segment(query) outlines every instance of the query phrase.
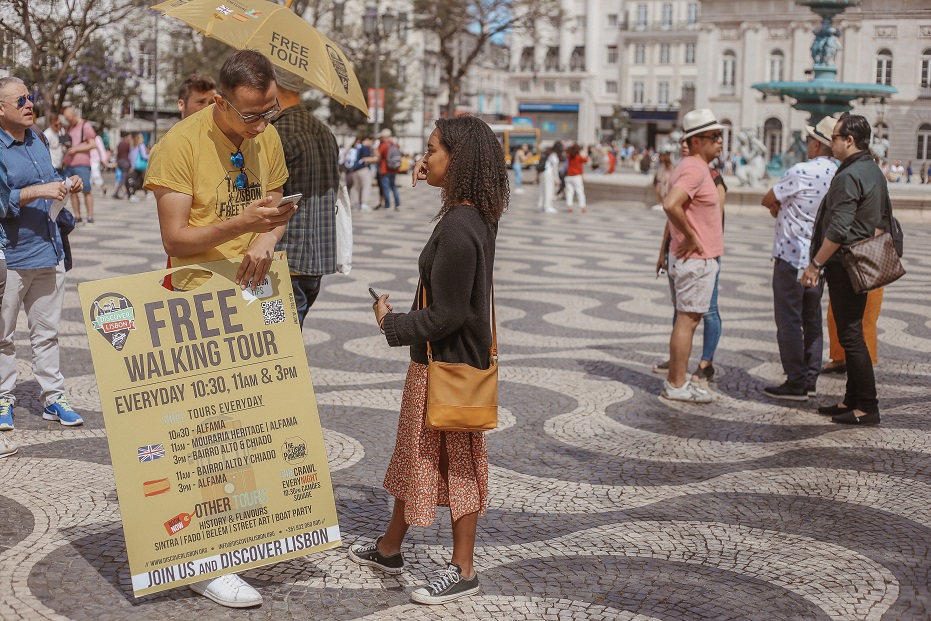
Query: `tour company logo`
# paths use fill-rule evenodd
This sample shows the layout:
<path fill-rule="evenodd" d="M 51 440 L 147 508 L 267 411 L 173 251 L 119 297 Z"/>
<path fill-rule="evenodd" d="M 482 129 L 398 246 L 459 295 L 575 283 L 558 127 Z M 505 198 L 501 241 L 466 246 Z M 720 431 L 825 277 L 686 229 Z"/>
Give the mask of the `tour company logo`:
<path fill-rule="evenodd" d="M 334 68 L 335 73 L 338 75 L 345 91 L 348 95 L 349 89 L 349 81 L 347 68 L 338 50 L 328 44 L 326 46 L 329 58 Z"/>
<path fill-rule="evenodd" d="M 127 298 L 119 294 L 110 292 L 99 296 L 92 304 L 90 311 L 92 325 L 118 352 L 123 349 L 130 331 L 136 329 L 134 321 L 134 308 Z"/>

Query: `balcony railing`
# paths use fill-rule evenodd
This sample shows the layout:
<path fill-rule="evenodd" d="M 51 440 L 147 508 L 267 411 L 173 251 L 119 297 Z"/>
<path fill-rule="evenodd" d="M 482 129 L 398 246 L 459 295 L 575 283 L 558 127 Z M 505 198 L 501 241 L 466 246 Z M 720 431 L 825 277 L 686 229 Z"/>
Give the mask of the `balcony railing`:
<path fill-rule="evenodd" d="M 654 21 L 645 23 L 624 21 L 620 23 L 620 29 L 624 31 L 637 32 L 685 31 L 686 30 L 697 30 L 697 23 L 693 22 L 672 22 Z"/>
<path fill-rule="evenodd" d="M 931 86 L 920 86 L 919 90 L 918 99 L 931 99 Z"/>
<path fill-rule="evenodd" d="M 719 96 L 733 96 L 737 93 L 734 85 L 727 85 L 723 84 L 719 86 Z"/>

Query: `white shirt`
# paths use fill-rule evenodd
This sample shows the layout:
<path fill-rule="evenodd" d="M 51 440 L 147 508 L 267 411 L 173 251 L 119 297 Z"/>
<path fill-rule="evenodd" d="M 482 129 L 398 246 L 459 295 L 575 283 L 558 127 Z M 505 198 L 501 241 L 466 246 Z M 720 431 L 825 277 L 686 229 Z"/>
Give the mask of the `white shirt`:
<path fill-rule="evenodd" d="M 776 220 L 775 233 L 772 256 L 783 260 L 800 269 L 809 265 L 809 253 L 815 218 L 822 199 L 827 192 L 838 167 L 834 159 L 826 156 L 820 156 L 813 159 L 796 164 L 787 170 L 773 189 L 775 197 L 781 204 Z"/>
<path fill-rule="evenodd" d="M 43 133 L 47 139 L 52 163 L 53 167 L 57 169 L 61 169 L 64 152 L 60 143 L 59 134 L 50 127 L 43 131 Z"/>
<path fill-rule="evenodd" d="M 559 166 L 559 157 L 555 152 L 551 152 L 546 160 L 544 173 L 547 172 L 555 174 L 558 170 Z"/>

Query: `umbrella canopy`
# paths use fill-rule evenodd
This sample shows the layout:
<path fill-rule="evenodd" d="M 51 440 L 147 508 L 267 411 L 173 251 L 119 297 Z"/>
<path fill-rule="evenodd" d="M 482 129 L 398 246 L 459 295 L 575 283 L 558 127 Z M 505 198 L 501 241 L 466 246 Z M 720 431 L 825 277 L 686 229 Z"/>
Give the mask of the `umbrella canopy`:
<path fill-rule="evenodd" d="M 368 105 L 358 81 L 344 54 L 331 40 L 288 8 L 265 0 L 169 0 L 150 8 L 183 21 L 200 33 L 218 40 L 236 49 L 252 49 L 264 54 L 274 65 L 300 76 L 307 85 L 320 90 L 344 105 L 351 105 L 368 114 Z"/>

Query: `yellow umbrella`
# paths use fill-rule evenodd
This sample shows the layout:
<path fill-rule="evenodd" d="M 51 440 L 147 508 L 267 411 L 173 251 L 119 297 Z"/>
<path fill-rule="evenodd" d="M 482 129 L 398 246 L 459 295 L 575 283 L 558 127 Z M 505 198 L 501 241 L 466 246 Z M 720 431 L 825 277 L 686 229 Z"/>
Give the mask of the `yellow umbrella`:
<path fill-rule="evenodd" d="M 150 8 L 183 21 L 200 33 L 218 40 L 236 49 L 252 49 L 263 53 L 275 65 L 299 76 L 310 86 L 320 90 L 344 105 L 352 105 L 368 115 L 368 104 L 357 79 L 345 56 L 331 40 L 288 8 L 265 0 L 169 0 Z"/>

